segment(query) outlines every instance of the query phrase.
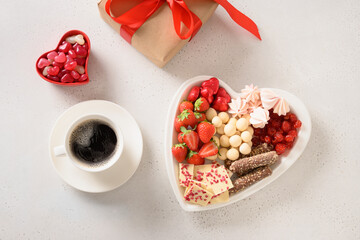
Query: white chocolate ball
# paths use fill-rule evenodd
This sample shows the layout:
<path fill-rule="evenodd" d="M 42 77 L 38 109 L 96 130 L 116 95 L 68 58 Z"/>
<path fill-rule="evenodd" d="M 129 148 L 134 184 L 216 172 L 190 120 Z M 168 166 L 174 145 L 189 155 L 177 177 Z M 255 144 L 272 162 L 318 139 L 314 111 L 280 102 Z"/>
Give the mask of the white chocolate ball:
<path fill-rule="evenodd" d="M 251 146 L 250 148 L 249 144 L 245 143 L 242 143 L 240 146 L 239 150 L 241 154 L 246 155 L 250 153 L 251 151 Z"/>
<path fill-rule="evenodd" d="M 222 120 L 222 124 L 223 122 L 224 124 L 228 122 L 229 120 L 229 116 L 227 112 L 220 112 L 218 115 L 218 117 Z"/>
<path fill-rule="evenodd" d="M 220 145 L 223 147 L 229 147 L 230 145 L 229 141 L 229 137 L 225 135 L 222 135 L 220 138 Z"/>
<path fill-rule="evenodd" d="M 246 129 L 246 131 L 250 132 L 251 135 L 255 134 L 254 133 L 254 129 L 250 126 Z"/>
<path fill-rule="evenodd" d="M 234 135 L 236 131 L 236 127 L 234 125 L 230 124 L 226 124 L 224 128 L 224 132 L 228 137 L 229 135 L 229 137 Z"/>
<path fill-rule="evenodd" d="M 216 116 L 214 118 L 213 116 L 212 123 L 215 127 L 220 127 L 222 124 L 222 119 L 221 121 L 220 117 Z"/>
<path fill-rule="evenodd" d="M 235 127 L 237 120 L 236 118 L 230 118 L 227 124 L 232 125 L 234 125 Z"/>
<path fill-rule="evenodd" d="M 222 124 L 220 127 L 216 128 L 216 132 L 221 135 L 225 134 L 224 131 L 225 124 Z"/>
<path fill-rule="evenodd" d="M 227 153 L 228 149 L 226 148 L 220 148 L 218 155 L 218 158 L 221 160 L 226 160 L 227 158 Z"/>
<path fill-rule="evenodd" d="M 236 128 L 240 131 L 243 131 L 247 129 L 248 125 L 248 121 L 244 118 L 239 118 L 241 119 L 237 120 L 236 124 Z"/>
<path fill-rule="evenodd" d="M 219 148 L 220 145 L 220 141 L 219 137 L 215 136 L 212 137 L 212 138 L 215 143 Z"/>
<path fill-rule="evenodd" d="M 242 142 L 242 138 L 238 135 L 234 135 L 230 137 L 229 142 L 232 147 L 238 147 L 240 146 Z"/>
<path fill-rule="evenodd" d="M 229 160 L 237 160 L 239 157 L 239 151 L 237 149 L 233 148 L 232 148 L 228 150 L 226 156 Z"/>
<path fill-rule="evenodd" d="M 212 121 L 212 120 L 216 115 L 217 117 L 217 113 L 215 109 L 214 108 L 210 108 L 206 111 L 205 116 L 206 114 L 206 118 L 208 121 Z"/>
<path fill-rule="evenodd" d="M 217 154 L 212 156 L 206 157 L 206 159 L 211 160 L 212 160 L 212 161 L 217 159 Z"/>
<path fill-rule="evenodd" d="M 241 133 L 241 137 L 244 142 L 250 142 L 252 138 L 252 135 L 249 133 L 251 132 L 245 131 Z"/>

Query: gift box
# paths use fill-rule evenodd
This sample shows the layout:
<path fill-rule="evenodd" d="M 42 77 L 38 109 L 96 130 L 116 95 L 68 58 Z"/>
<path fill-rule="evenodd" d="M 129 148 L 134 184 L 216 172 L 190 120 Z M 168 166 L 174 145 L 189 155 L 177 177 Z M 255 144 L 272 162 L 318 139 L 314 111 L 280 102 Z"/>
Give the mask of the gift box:
<path fill-rule="evenodd" d="M 179 52 L 182 47 L 194 37 L 203 24 L 211 17 L 219 4 L 226 10 L 234 21 L 260 39 L 261 39 L 256 25 L 252 20 L 240 12 L 225 0 L 101 0 L 98 4 L 101 17 L 127 41 L 155 64 L 160 67 L 164 66 Z"/>

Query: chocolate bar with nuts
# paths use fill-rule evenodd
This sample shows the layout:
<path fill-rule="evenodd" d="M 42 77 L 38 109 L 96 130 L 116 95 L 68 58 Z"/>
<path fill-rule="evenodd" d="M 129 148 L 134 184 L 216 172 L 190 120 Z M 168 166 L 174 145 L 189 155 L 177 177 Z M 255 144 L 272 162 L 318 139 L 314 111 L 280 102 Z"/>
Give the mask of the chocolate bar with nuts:
<path fill-rule="evenodd" d="M 229 190 L 229 194 L 230 192 L 232 194 L 243 190 L 257 182 L 271 175 L 272 173 L 272 171 L 270 167 L 268 166 L 263 166 L 265 167 L 260 167 L 247 174 L 240 177 L 233 182 L 233 188 Z"/>
<path fill-rule="evenodd" d="M 278 154 L 274 151 L 270 151 L 270 152 L 259 154 L 254 156 L 241 159 L 236 161 L 232 163 L 229 169 L 230 171 L 238 173 L 239 176 L 245 174 L 251 170 L 260 167 L 274 164 L 278 159 Z"/>

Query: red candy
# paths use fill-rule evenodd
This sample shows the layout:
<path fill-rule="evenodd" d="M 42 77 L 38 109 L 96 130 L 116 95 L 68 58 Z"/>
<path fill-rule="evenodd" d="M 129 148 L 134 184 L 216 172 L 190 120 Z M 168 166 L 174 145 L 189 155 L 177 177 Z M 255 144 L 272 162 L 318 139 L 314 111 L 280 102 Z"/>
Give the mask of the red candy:
<path fill-rule="evenodd" d="M 52 81 L 60 82 L 60 78 L 57 76 L 53 76 L 48 74 L 46 77 L 49 79 L 54 80 Z"/>
<path fill-rule="evenodd" d="M 61 78 L 61 82 L 68 83 L 74 82 L 74 80 L 72 76 L 68 73 L 67 73 Z"/>
<path fill-rule="evenodd" d="M 60 52 L 59 55 L 54 58 L 54 61 L 58 63 L 62 63 L 66 62 L 66 55 L 62 52 Z"/>
<path fill-rule="evenodd" d="M 71 76 L 76 80 L 78 80 L 80 78 L 80 74 L 79 73 L 75 71 L 71 71 Z"/>
<path fill-rule="evenodd" d="M 74 59 L 77 63 L 79 65 L 84 65 L 86 61 L 86 58 L 76 58 L 78 57 L 74 58 Z"/>
<path fill-rule="evenodd" d="M 80 83 L 82 81 L 85 81 L 87 78 L 87 74 L 82 74 L 79 79 Z"/>
<path fill-rule="evenodd" d="M 68 52 L 68 55 L 73 58 L 73 59 L 77 57 L 77 56 L 74 50 L 72 49 L 71 48 Z"/>
<path fill-rule="evenodd" d="M 58 56 L 58 53 L 54 51 L 51 52 L 47 54 L 47 58 L 50 60 L 54 60 L 55 57 Z"/>
<path fill-rule="evenodd" d="M 77 66 L 77 62 L 73 60 L 68 62 L 64 65 L 64 68 L 67 70 L 71 70 L 69 71 L 73 70 L 75 70 L 73 69 Z"/>
<path fill-rule="evenodd" d="M 57 66 L 52 66 L 54 67 L 50 67 L 47 71 L 48 74 L 54 76 L 58 74 L 60 70 L 61 69 Z"/>
<path fill-rule="evenodd" d="M 64 41 L 62 45 L 59 46 L 59 51 L 61 52 L 68 53 L 68 52 L 72 47 L 72 45 L 68 42 Z"/>
<path fill-rule="evenodd" d="M 75 44 L 73 48 L 74 49 L 76 54 L 80 57 L 86 57 L 87 53 L 87 51 L 85 47 L 77 44 Z"/>
<path fill-rule="evenodd" d="M 42 69 L 43 68 L 50 65 L 50 61 L 48 59 L 42 58 L 38 61 L 38 68 Z"/>

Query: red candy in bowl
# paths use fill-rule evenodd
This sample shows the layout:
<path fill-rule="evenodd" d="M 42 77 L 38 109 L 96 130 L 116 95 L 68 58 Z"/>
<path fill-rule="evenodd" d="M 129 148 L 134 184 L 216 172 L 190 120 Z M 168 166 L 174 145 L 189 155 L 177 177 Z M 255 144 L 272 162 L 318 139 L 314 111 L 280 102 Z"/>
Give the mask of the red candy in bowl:
<path fill-rule="evenodd" d="M 77 30 L 70 30 L 63 35 L 56 48 L 41 55 L 36 62 L 36 71 L 44 80 L 58 85 L 71 86 L 75 86 L 87 84 L 89 80 L 87 68 L 90 51 L 90 41 L 87 35 L 81 31 Z"/>

